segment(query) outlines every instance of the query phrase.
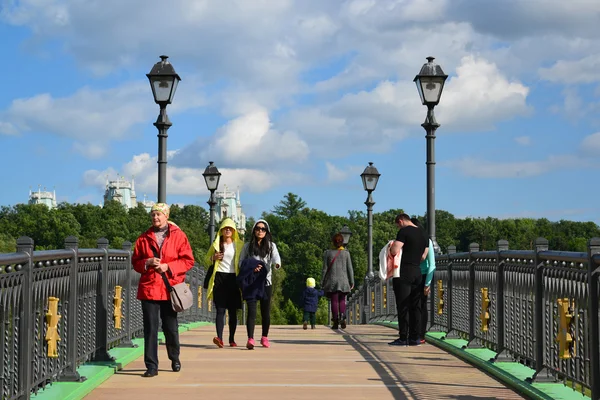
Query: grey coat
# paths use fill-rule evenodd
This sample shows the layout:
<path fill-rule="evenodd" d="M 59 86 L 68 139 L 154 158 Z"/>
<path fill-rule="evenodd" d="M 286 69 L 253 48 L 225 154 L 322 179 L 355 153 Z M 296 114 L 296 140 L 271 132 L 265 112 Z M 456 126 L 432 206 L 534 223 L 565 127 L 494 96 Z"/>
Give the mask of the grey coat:
<path fill-rule="evenodd" d="M 330 267 L 331 262 L 339 251 L 337 250 L 325 250 L 323 257 L 323 266 L 321 282 L 321 287 L 325 293 L 340 291 L 344 293 L 349 293 L 354 283 L 353 269 L 350 254 L 347 250 L 343 249 Z"/>

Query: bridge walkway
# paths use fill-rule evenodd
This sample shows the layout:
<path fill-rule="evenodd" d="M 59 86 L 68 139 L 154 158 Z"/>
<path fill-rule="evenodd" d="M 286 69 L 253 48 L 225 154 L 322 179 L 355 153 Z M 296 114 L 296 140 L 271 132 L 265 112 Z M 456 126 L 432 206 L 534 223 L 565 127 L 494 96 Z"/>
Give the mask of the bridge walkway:
<path fill-rule="evenodd" d="M 347 326 L 344 331 L 335 331 L 323 326 L 304 331 L 300 326 L 273 326 L 270 333 L 271 349 L 258 346 L 251 352 L 245 348 L 245 326 L 238 327 L 237 341 L 240 347 L 218 349 L 212 342 L 215 326 L 203 326 L 181 334 L 182 350 L 181 354 L 182 370 L 178 373 L 172 373 L 164 346 L 160 346 L 159 358 L 162 362 L 157 378 L 141 378 L 144 369 L 143 356 L 127 365 L 85 397 L 86 400 L 103 399 L 145 400 L 153 398 L 174 398 L 259 399 L 395 399 L 521 399 L 522 397 L 476 368 L 429 344 L 416 347 L 393 347 L 386 344 L 395 338 L 396 332 L 389 328 L 371 325 Z"/>

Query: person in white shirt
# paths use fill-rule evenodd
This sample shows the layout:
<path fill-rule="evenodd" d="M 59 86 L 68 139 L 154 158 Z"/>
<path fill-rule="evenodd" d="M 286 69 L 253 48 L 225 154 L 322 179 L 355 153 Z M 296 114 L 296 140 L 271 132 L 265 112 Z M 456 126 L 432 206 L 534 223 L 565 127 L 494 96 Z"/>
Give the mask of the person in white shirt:
<path fill-rule="evenodd" d="M 213 338 L 213 343 L 220 348 L 224 348 L 223 335 L 225 320 L 225 312 L 228 311 L 229 321 L 229 344 L 232 348 L 237 346 L 234 338 L 237 325 L 237 310 L 242 308 L 241 294 L 235 278 L 239 272 L 239 259 L 243 245 L 236 228 L 235 222 L 229 218 L 225 218 L 220 225 L 219 232 L 208 252 L 206 258 L 207 265 L 214 263 L 214 267 L 207 291 L 207 300 L 214 299 L 216 311 L 216 330 L 217 336 Z"/>

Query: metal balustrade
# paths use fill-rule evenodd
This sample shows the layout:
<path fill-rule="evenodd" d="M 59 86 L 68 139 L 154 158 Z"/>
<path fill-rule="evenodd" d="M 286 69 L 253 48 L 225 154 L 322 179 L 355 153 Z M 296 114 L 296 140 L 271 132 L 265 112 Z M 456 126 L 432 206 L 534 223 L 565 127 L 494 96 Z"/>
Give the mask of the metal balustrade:
<path fill-rule="evenodd" d="M 113 361 L 108 351 L 116 346 L 133 346 L 131 339 L 143 336 L 141 303 L 137 298 L 138 275 L 131 266 L 131 243 L 126 242 L 121 250 L 109 249 L 107 239 L 99 239 L 97 249 L 79 249 L 77 237 L 67 237 L 64 250 L 34 251 L 33 239 L 22 237 L 17 240 L 17 253 L 0 254 L 0 351 L 2 358 L 0 365 L 0 387 L 2 399 L 26 399 L 54 381 L 80 381 L 86 379 L 77 373 L 77 366 L 89 361 Z M 180 323 L 200 321 L 214 321 L 215 316 L 208 303 L 202 287 L 205 271 L 196 263 L 186 276 L 186 282 L 194 294 L 194 305 L 178 315 Z"/>
<path fill-rule="evenodd" d="M 448 254 L 436 256 L 436 270 L 432 281 L 428 307 L 430 331 L 446 332 L 445 338 L 464 338 L 470 348 L 485 347 L 498 353 L 495 361 L 518 361 L 536 370 L 531 380 L 541 382 L 562 382 L 579 390 L 591 390 L 593 400 L 600 399 L 600 237 L 589 240 L 587 253 L 554 251 L 548 250 L 548 240 L 537 238 L 534 251 L 508 250 L 508 241 L 500 240 L 495 251 L 479 251 L 479 245 L 472 242 L 468 252 L 456 253 L 454 246 L 449 246 Z M 347 309 L 352 311 L 348 319 L 349 324 L 370 323 L 380 321 L 398 321 L 391 281 L 382 281 L 377 278 L 366 282 L 349 296 Z M 387 293 L 387 307 L 380 307 L 381 302 L 377 300 L 372 309 L 372 296 L 384 292 L 385 285 Z M 357 315 L 357 308 L 366 316 Z"/>

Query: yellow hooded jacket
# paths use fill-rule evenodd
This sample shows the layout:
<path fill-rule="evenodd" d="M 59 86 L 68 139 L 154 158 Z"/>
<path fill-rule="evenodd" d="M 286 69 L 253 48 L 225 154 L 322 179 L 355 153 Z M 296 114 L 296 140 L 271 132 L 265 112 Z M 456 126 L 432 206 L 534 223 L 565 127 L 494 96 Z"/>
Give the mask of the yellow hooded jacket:
<path fill-rule="evenodd" d="M 215 253 L 220 251 L 220 246 L 221 230 L 225 227 L 230 227 L 234 229 L 232 238 L 235 245 L 235 254 L 233 262 L 234 262 L 236 277 L 239 273 L 239 259 L 244 243 L 240 238 L 234 221 L 230 218 L 225 218 L 221 223 L 215 239 L 209 249 L 205 258 L 205 265 L 210 266 L 213 262 L 212 257 Z M 207 298 L 208 300 L 212 299 L 215 277 L 219 266 L 220 260 L 216 260 L 212 275 L 209 282 L 207 292 Z"/>

